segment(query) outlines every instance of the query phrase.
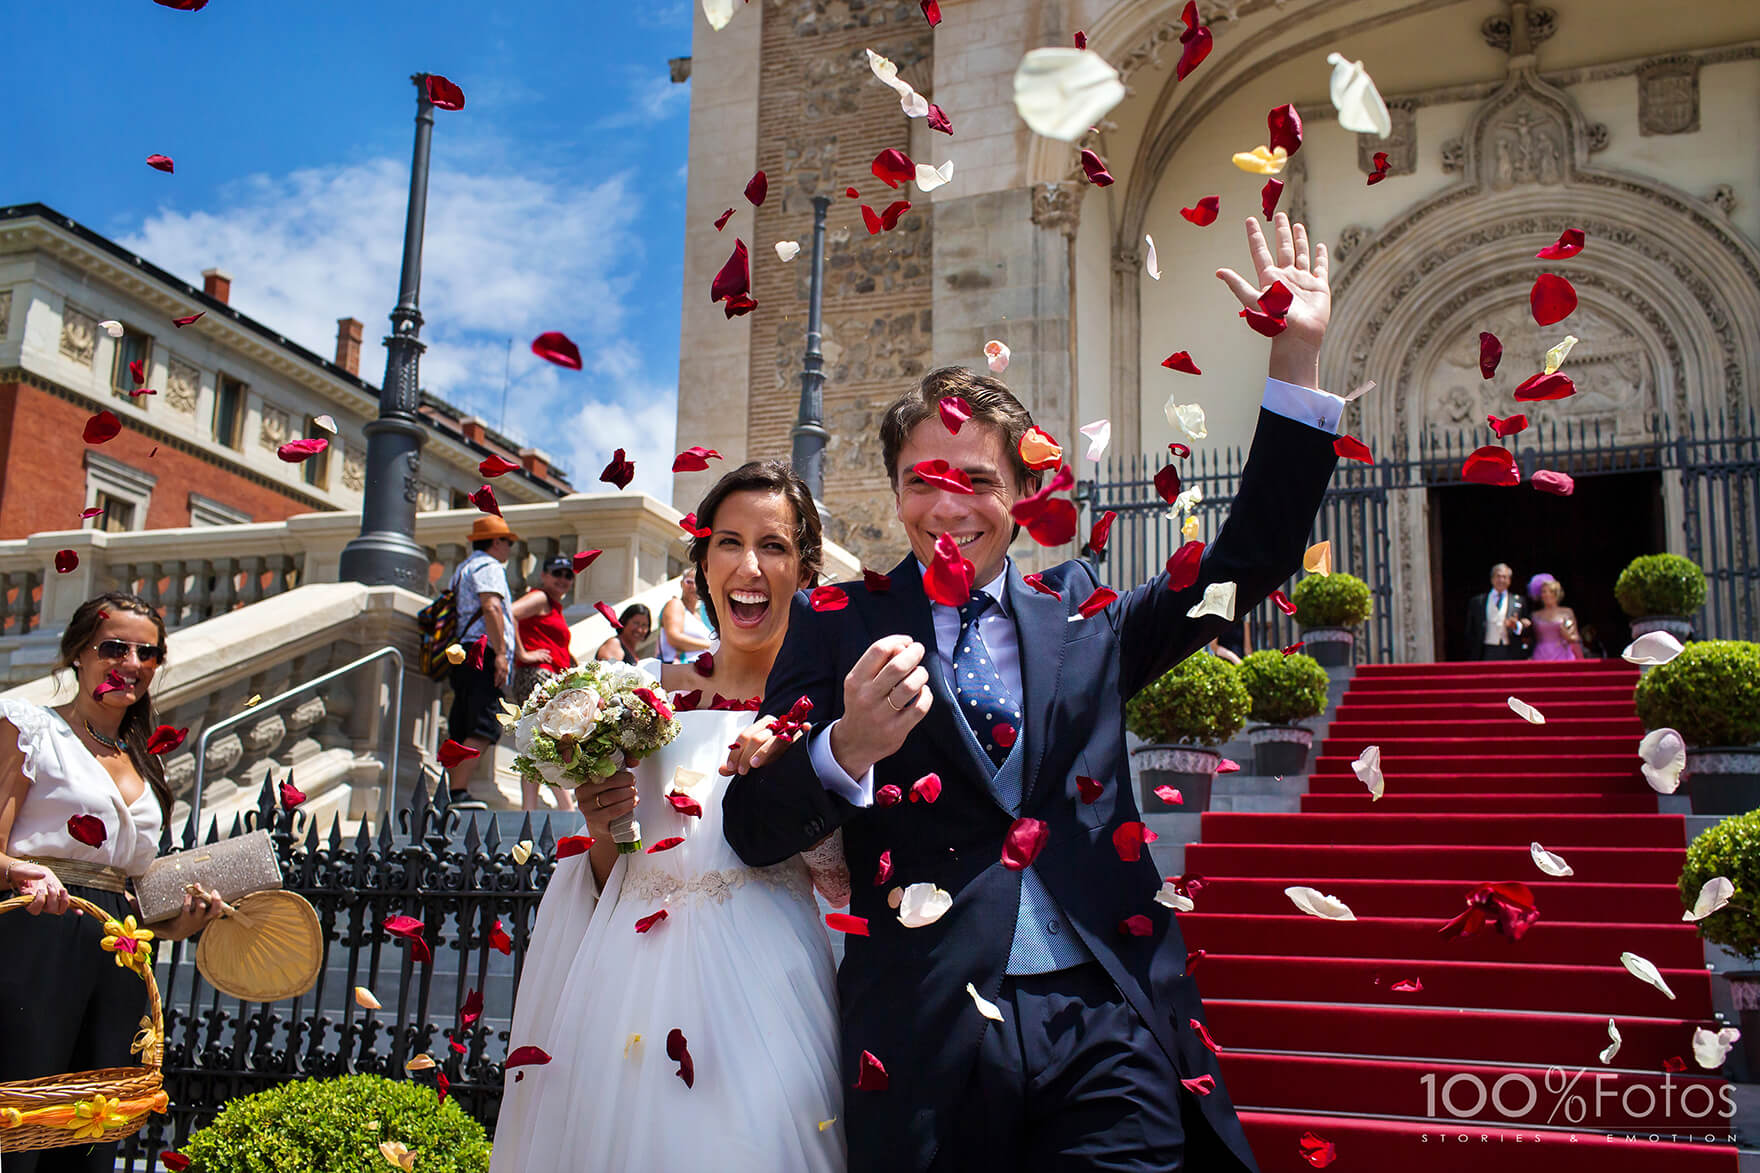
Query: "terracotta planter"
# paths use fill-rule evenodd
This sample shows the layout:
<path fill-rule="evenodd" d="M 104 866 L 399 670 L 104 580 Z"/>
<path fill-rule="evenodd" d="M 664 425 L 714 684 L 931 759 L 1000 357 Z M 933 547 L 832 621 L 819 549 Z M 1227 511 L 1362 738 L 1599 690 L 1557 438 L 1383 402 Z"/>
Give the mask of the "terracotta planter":
<path fill-rule="evenodd" d="M 1303 645 L 1302 651 L 1314 659 L 1323 667 L 1329 668 L 1349 666 L 1354 663 L 1354 630 L 1348 627 L 1302 627 Z"/>
<path fill-rule="evenodd" d="M 1640 636 L 1655 631 L 1664 631 L 1674 636 L 1683 643 L 1687 642 L 1692 632 L 1691 620 L 1685 617 L 1668 615 L 1638 617 L 1630 621 L 1630 630 L 1634 640 Z"/>
<path fill-rule="evenodd" d="M 1760 809 L 1760 746 L 1734 747 L 1691 747 L 1687 749 L 1684 775 L 1693 813 L 1705 815 L 1734 815 Z"/>
<path fill-rule="evenodd" d="M 1138 748 L 1133 754 L 1135 769 L 1139 782 L 1139 803 L 1143 813 L 1203 812 L 1209 809 L 1213 779 L 1221 760 L 1220 751 L 1198 746 L 1153 744 Z M 1177 805 L 1165 803 L 1153 793 L 1161 786 L 1171 786 L 1180 791 L 1184 802 Z"/>
<path fill-rule="evenodd" d="M 1304 773 L 1314 734 L 1312 730 L 1298 725 L 1267 725 L 1249 726 L 1245 733 L 1254 747 L 1255 774 L 1262 776 L 1286 776 Z"/>

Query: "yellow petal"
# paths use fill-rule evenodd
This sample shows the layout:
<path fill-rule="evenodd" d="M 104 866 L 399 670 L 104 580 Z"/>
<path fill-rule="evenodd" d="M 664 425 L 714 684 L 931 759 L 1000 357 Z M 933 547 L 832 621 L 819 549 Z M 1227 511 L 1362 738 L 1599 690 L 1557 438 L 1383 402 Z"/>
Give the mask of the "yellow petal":
<path fill-rule="evenodd" d="M 382 1005 L 372 992 L 366 987 L 357 985 L 354 989 L 354 999 L 358 1005 L 365 1009 L 372 1010 L 382 1009 Z"/>
<path fill-rule="evenodd" d="M 823 1132 L 829 1129 L 836 1121 L 836 1116 L 825 1120 L 819 1121 L 817 1127 L 819 1132 Z"/>
<path fill-rule="evenodd" d="M 1302 566 L 1305 571 L 1323 576 L 1330 575 L 1332 565 L 1330 540 L 1315 543 L 1304 552 Z"/>
<path fill-rule="evenodd" d="M 1261 145 L 1249 152 L 1235 153 L 1231 159 L 1236 167 L 1251 174 L 1270 175 L 1280 174 L 1284 171 L 1288 158 L 1287 150 L 1281 146 L 1274 149 Z"/>
<path fill-rule="evenodd" d="M 999 1023 L 1004 1021 L 1002 1013 L 996 1005 L 979 994 L 974 984 L 968 981 L 965 988 L 981 1015 Z"/>
<path fill-rule="evenodd" d="M 1194 514 L 1187 517 L 1181 526 L 1182 537 L 1186 540 L 1191 540 L 1197 537 L 1200 527 L 1199 518 Z"/>
<path fill-rule="evenodd" d="M 526 839 L 520 841 L 513 847 L 511 854 L 516 864 L 523 865 L 528 862 L 532 854 L 534 846 L 533 841 Z"/>
<path fill-rule="evenodd" d="M 260 694 L 253 694 L 250 698 L 245 701 L 242 707 L 248 708 L 258 704 L 261 700 Z"/>
<path fill-rule="evenodd" d="M 631 1033 L 626 1040 L 624 1055 L 625 1059 L 639 1058 L 641 1054 L 643 1036 L 639 1033 Z"/>
<path fill-rule="evenodd" d="M 436 1065 L 436 1061 L 427 1053 L 420 1053 L 408 1060 L 405 1065 L 406 1071 L 415 1072 L 433 1069 Z"/>
<path fill-rule="evenodd" d="M 1555 373 L 1568 356 L 1573 348 L 1579 340 L 1573 335 L 1567 335 L 1562 341 L 1546 352 L 1544 366 L 1544 373 L 1549 375 Z"/>
<path fill-rule="evenodd" d="M 466 649 L 458 643 L 453 643 L 445 649 L 444 654 L 449 663 L 456 666 L 463 663 L 467 655 Z"/>
<path fill-rule="evenodd" d="M 415 1155 L 402 1141 L 384 1141 L 379 1144 L 379 1149 L 384 1157 L 393 1165 L 406 1171 L 413 1170 Z"/>

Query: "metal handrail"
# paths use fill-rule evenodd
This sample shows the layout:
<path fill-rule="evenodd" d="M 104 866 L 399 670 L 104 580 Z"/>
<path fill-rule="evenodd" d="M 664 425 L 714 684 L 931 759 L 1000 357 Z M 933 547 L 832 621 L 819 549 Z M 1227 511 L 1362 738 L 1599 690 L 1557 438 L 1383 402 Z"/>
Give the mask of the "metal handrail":
<path fill-rule="evenodd" d="M 390 787 L 395 788 L 399 758 L 399 743 L 401 739 L 401 704 L 403 688 L 404 662 L 400 652 L 394 647 L 387 646 L 334 669 L 249 708 L 205 727 L 199 736 L 196 751 L 195 776 L 190 804 L 192 824 L 198 827 L 205 782 L 206 751 L 209 740 L 213 735 L 248 718 L 255 718 L 291 697 L 307 692 L 374 661 L 388 657 L 394 660 L 397 668 L 392 681 L 391 712 L 392 737 L 389 758 Z M 388 810 L 390 792 L 386 790 Z"/>

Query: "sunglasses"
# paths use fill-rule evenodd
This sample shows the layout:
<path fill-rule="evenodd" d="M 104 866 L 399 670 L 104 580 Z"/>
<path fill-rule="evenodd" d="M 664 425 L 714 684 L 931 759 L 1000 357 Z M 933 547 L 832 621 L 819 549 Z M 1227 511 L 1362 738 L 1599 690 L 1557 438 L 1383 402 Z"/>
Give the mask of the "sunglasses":
<path fill-rule="evenodd" d="M 114 639 L 106 639 L 94 645 L 100 657 L 107 660 L 124 660 L 131 649 L 135 652 L 139 662 L 143 664 L 156 664 L 162 661 L 166 648 L 156 644 L 144 644 Z"/>
<path fill-rule="evenodd" d="M 575 572 L 569 568 L 564 568 L 560 569 L 547 570 L 546 573 L 553 574 L 565 579 L 572 580 L 575 578 Z"/>

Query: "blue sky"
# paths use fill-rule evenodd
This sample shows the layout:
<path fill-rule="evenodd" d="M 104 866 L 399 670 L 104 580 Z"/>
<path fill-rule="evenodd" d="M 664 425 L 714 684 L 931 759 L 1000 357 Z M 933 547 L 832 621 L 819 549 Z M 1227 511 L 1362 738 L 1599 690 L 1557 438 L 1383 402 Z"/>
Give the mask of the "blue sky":
<path fill-rule="evenodd" d="M 27 4 L 7 13 L 14 68 L 5 178 L 0 178 L 0 204 L 42 200 L 193 283 L 213 264 L 233 274 L 233 304 L 321 354 L 332 352 L 336 318 L 353 315 L 368 324 L 362 374 L 376 384 L 383 374 L 385 317 L 395 300 L 415 103 L 409 75 L 422 69 L 447 75 L 467 93 L 463 112 L 437 111 L 423 289 L 424 386 L 498 424 L 510 337 L 513 341 L 505 430 L 546 450 L 588 489 L 614 446 L 637 459 L 637 487 L 668 497 L 676 381 L 689 85 L 670 84 L 666 59 L 690 54 L 690 0 L 627 4 L 590 0 L 528 0 L 512 5 L 436 0 L 410 5 L 375 0 L 292 5 L 251 0 L 214 0 L 200 13 L 173 12 L 148 0 L 107 0 L 100 4 Z M 528 342 L 543 330 L 563 330 L 580 345 L 588 368 L 576 374 L 531 356 Z M 173 157 L 177 173 L 164 176 L 143 163 L 154 152 Z"/>

